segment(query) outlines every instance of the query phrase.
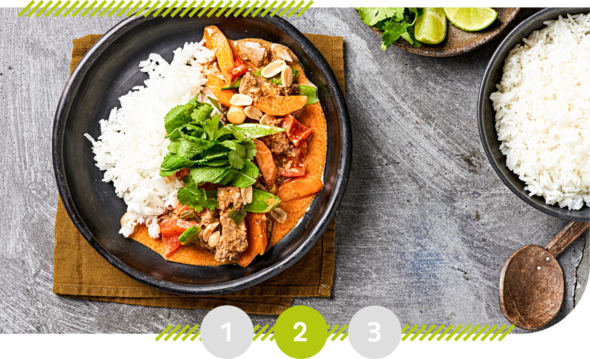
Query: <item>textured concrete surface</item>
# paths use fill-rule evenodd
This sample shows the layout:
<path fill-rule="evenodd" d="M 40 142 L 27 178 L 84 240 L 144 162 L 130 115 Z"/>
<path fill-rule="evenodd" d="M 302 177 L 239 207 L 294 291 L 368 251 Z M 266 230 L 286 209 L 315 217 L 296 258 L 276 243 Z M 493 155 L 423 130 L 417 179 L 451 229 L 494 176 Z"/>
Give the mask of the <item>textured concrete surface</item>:
<path fill-rule="evenodd" d="M 478 89 L 486 65 L 499 40 L 475 52 L 455 58 L 440 59 L 420 57 L 395 48 L 380 51 L 380 39 L 361 22 L 353 9 L 310 9 L 303 17 L 289 20 L 303 32 L 344 36 L 348 104 L 352 121 L 354 142 L 353 171 L 339 214 L 336 235 L 336 268 L 333 295 L 330 299 L 306 298 L 294 299 L 293 305 L 309 305 L 321 311 L 328 323 L 347 323 L 356 311 L 367 305 L 381 305 L 393 309 L 403 323 L 470 324 L 507 324 L 498 307 L 498 284 L 501 268 L 510 254 L 527 243 L 545 245 L 567 223 L 534 210 L 511 193 L 501 182 L 487 162 L 478 137 L 475 112 Z M 199 323 L 207 311 L 141 307 L 57 297 L 52 294 L 52 262 L 54 218 L 57 196 L 51 159 L 51 130 L 55 108 L 68 75 L 72 39 L 91 33 L 103 33 L 120 20 L 105 18 L 81 19 L 17 18 L 17 9 L 0 9 L 0 151 L 0 194 L 3 199 L 0 220 L 0 333 L 155 333 L 169 323 Z M 583 257 L 585 241 L 581 238 L 559 257 L 566 279 L 566 296 L 560 318 L 571 312 L 587 281 L 589 252 Z M 253 316 L 256 323 L 274 322 L 275 317 Z M 521 17 L 531 14 L 534 10 L 526 10 Z"/>

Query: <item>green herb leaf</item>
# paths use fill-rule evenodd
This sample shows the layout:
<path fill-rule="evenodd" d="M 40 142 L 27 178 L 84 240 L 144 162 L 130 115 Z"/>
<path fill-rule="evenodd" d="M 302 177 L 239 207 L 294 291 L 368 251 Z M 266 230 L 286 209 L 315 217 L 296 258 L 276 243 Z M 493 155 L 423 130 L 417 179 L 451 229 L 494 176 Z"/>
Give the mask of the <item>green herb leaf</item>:
<path fill-rule="evenodd" d="M 184 114 L 184 105 L 180 105 L 175 107 L 170 111 L 168 113 L 165 117 L 165 126 L 167 134 L 172 134 L 176 129 L 186 124 Z"/>
<path fill-rule="evenodd" d="M 318 100 L 317 95 L 317 88 L 310 86 L 303 85 L 299 85 L 298 88 L 298 94 L 303 96 L 307 96 L 308 98 L 307 104 L 314 104 L 320 101 Z"/>
<path fill-rule="evenodd" d="M 237 138 L 242 139 L 253 138 L 257 138 L 266 136 L 285 131 L 285 129 L 278 127 L 259 124 L 249 123 L 245 123 L 239 125 L 227 124 L 226 127 L 230 129 L 234 134 Z"/>
<path fill-rule="evenodd" d="M 217 143 L 193 137 L 191 138 L 180 138 L 172 140 L 167 149 L 172 153 L 189 159 L 203 152 Z"/>
<path fill-rule="evenodd" d="M 165 177 L 170 175 L 183 168 L 190 167 L 195 164 L 195 161 L 192 161 L 184 157 L 176 155 L 168 152 L 165 156 L 161 166 L 162 168 L 160 172 L 160 177 Z"/>
<path fill-rule="evenodd" d="M 388 48 L 392 44 L 396 41 L 405 33 L 409 25 L 408 23 L 400 23 L 392 21 L 387 21 L 384 26 L 382 30 L 383 31 L 382 36 L 382 41 L 381 48 L 384 50 Z"/>
<path fill-rule="evenodd" d="M 213 111 L 213 107 L 211 105 L 204 103 L 198 103 L 198 105 L 192 110 L 191 117 L 195 122 L 202 122 L 208 119 Z"/>
<path fill-rule="evenodd" d="M 237 227 L 243 221 L 247 214 L 243 207 L 240 207 L 239 211 L 235 211 L 235 207 L 228 212 L 228 216 L 233 220 Z"/>
<path fill-rule="evenodd" d="M 251 186 L 255 183 L 259 175 L 259 170 L 251 161 L 246 161 L 244 167 L 240 170 L 235 169 L 231 169 L 224 179 L 220 183 L 221 185 L 230 186 L 234 186 L 240 188 L 246 188 Z"/>
<path fill-rule="evenodd" d="M 190 244 L 196 240 L 201 230 L 201 226 L 191 226 L 185 230 L 179 237 L 178 239 L 181 244 L 181 245 L 185 246 Z"/>
<path fill-rule="evenodd" d="M 380 21 L 390 18 L 392 18 L 396 21 L 400 21 L 403 19 L 404 9 L 403 7 L 391 8 L 378 8 L 356 8 L 362 21 L 369 26 L 373 26 Z"/>
<path fill-rule="evenodd" d="M 190 176 L 194 182 L 198 184 L 203 183 L 220 183 L 223 179 L 229 172 L 231 168 L 225 167 L 195 167 L 190 170 Z"/>
<path fill-rule="evenodd" d="M 181 204 L 189 206 L 189 208 L 193 209 L 197 212 L 201 212 L 205 208 L 212 210 L 218 207 L 218 202 L 214 199 L 208 198 L 205 190 L 198 187 L 191 177 L 185 177 L 184 181 L 185 183 L 185 187 L 179 189 L 177 194 L 178 200 Z"/>

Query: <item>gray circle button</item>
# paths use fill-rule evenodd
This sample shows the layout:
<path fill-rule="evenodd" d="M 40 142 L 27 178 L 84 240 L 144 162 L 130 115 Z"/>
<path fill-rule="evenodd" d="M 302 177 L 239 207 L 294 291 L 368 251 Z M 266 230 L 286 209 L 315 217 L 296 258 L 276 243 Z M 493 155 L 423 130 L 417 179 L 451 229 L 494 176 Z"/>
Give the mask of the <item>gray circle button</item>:
<path fill-rule="evenodd" d="M 214 309 L 207 314 L 203 320 L 201 326 L 201 340 L 206 350 L 211 354 L 222 359 L 230 359 L 235 358 L 245 353 L 253 342 L 253 326 L 250 318 L 245 312 L 238 308 L 231 306 L 222 306 Z"/>
<path fill-rule="evenodd" d="M 379 306 L 370 306 L 362 309 L 355 314 L 351 320 L 348 332 L 350 342 L 354 350 L 360 355 L 366 358 L 373 359 L 384 358 L 393 352 L 397 347 L 401 339 L 401 326 L 399 321 L 395 314 L 389 309 Z"/>

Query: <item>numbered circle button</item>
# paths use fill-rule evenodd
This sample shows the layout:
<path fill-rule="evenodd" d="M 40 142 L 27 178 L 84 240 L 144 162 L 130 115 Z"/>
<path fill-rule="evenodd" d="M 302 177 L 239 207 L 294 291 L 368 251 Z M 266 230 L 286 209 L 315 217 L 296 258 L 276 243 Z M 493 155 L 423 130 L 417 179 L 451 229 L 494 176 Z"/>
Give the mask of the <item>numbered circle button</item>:
<path fill-rule="evenodd" d="M 202 322 L 201 329 L 201 339 L 203 344 L 207 351 L 218 358 L 227 359 L 235 358 L 245 353 L 252 343 L 253 335 L 253 326 L 251 320 L 247 314 L 240 309 L 232 306 L 221 306 L 210 311 L 205 317 Z"/>
<path fill-rule="evenodd" d="M 397 347 L 401 339 L 401 328 L 399 320 L 391 310 L 380 306 L 371 306 L 362 309 L 355 314 L 350 323 L 348 332 L 351 345 L 356 352 L 366 358 L 375 359 L 383 358 L 391 354 Z"/>
<path fill-rule="evenodd" d="M 293 358 L 309 358 L 320 352 L 325 344 L 328 337 L 328 327 L 322 315 L 314 309 L 306 306 L 296 306 L 288 309 L 279 316 L 274 328 L 274 338 L 280 350 L 285 354 Z"/>

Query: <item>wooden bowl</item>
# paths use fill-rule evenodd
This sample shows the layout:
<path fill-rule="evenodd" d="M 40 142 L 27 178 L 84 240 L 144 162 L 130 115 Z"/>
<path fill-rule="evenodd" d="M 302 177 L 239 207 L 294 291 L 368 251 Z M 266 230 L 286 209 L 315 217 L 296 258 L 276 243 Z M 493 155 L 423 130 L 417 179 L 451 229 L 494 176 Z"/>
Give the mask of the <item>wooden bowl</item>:
<path fill-rule="evenodd" d="M 446 39 L 441 43 L 437 45 L 425 45 L 418 47 L 414 47 L 402 38 L 398 39 L 393 45 L 404 50 L 420 55 L 434 57 L 447 57 L 459 55 L 472 51 L 482 46 L 495 38 L 504 31 L 509 24 L 516 18 L 520 8 L 494 8 L 498 14 L 496 21 L 486 29 L 478 32 L 469 32 L 460 29 L 448 22 L 448 31 Z M 381 37 L 382 32 L 375 27 L 370 27 Z"/>

